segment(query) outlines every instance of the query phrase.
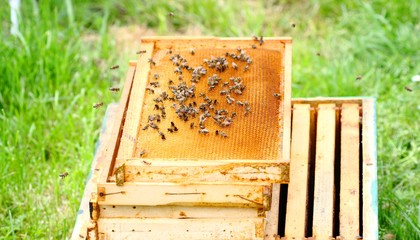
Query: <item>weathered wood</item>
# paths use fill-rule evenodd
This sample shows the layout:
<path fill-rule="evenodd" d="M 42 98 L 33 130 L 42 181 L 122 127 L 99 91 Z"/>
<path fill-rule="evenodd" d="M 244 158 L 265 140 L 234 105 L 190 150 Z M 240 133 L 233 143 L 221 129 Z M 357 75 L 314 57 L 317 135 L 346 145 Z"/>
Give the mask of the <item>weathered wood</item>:
<path fill-rule="evenodd" d="M 360 181 L 359 170 L 359 155 L 360 141 L 359 134 L 360 136 L 359 127 L 359 104 L 343 104 L 341 114 L 341 155 L 340 200 L 340 211 L 339 216 L 340 228 L 340 236 L 346 239 L 355 239 L 355 237 L 360 235 L 359 222 L 359 200 L 360 194 L 359 185 Z"/>
<path fill-rule="evenodd" d="M 334 197 L 334 170 L 335 148 L 336 115 L 335 104 L 320 104 L 318 112 L 317 125 L 316 144 L 315 177 L 314 200 L 313 227 L 313 235 L 318 239 L 327 239 L 332 236 L 333 232 Z"/>
<path fill-rule="evenodd" d="M 369 99 L 363 99 L 363 118 L 362 133 L 363 159 L 362 163 L 363 181 L 363 239 L 378 239 L 378 203 L 377 174 L 376 129 L 376 123 L 375 100 L 371 98 Z"/>
<path fill-rule="evenodd" d="M 284 73 L 280 78 L 280 83 L 283 87 L 283 100 L 282 98 L 283 118 L 279 118 L 280 126 L 284 126 L 283 127 L 280 133 L 282 141 L 279 147 L 280 157 L 281 155 L 280 162 L 289 163 L 290 158 L 291 120 L 291 88 L 292 66 L 292 38 L 286 38 L 282 39 L 275 39 L 281 41 L 285 43 L 284 58 L 281 67 Z M 271 239 L 275 239 L 278 232 L 278 219 L 280 199 L 280 184 L 273 184 L 273 191 L 271 207 L 270 211 L 267 212 L 267 220 L 265 240 Z"/>
<path fill-rule="evenodd" d="M 225 207 L 209 207 L 201 206 L 203 207 L 185 206 L 145 206 L 113 205 L 115 206 L 107 205 L 102 205 L 100 210 L 101 212 L 101 218 L 159 218 L 188 219 L 211 218 L 255 218 L 260 217 L 260 210 L 253 208 Z"/>
<path fill-rule="evenodd" d="M 136 70 L 136 67 L 131 64 L 127 72 L 126 78 L 120 101 L 118 107 L 118 109 L 113 120 L 111 129 L 111 133 L 107 141 L 103 143 L 106 149 L 99 151 L 100 157 L 99 164 L 94 168 L 97 169 L 95 174 L 98 175 L 98 180 L 93 182 L 107 182 L 109 176 L 112 175 L 112 171 L 117 150 L 120 142 L 121 134 L 121 128 L 124 121 L 124 117 L 126 112 L 126 108 L 128 104 L 130 96 L 132 84 Z"/>
<path fill-rule="evenodd" d="M 285 232 L 287 238 L 294 239 L 292 238 L 300 239 L 305 237 L 305 233 L 307 221 L 308 182 L 309 170 L 309 156 L 311 139 L 310 138 L 310 104 L 294 104 L 292 132 L 291 154 L 290 167 L 290 180 L 288 190 L 288 197 L 286 221 Z"/>
<path fill-rule="evenodd" d="M 241 218 L 233 219 L 229 218 L 213 219 L 140 219 L 136 218 L 132 219 L 124 218 L 120 219 L 108 218 L 101 218 L 98 222 L 100 239 L 160 239 L 164 240 L 171 239 L 234 239 L 238 240 L 249 239 L 257 240 L 263 239 L 264 233 L 264 218 L 249 218 L 245 219 Z"/>
<path fill-rule="evenodd" d="M 138 159 L 128 159 L 125 163 L 125 182 L 167 182 L 187 184 L 187 183 L 200 182 L 246 182 L 289 183 L 289 164 L 275 161 L 262 162 L 258 160 L 235 160 L 187 161 L 158 160 Z"/>
<path fill-rule="evenodd" d="M 141 50 L 145 50 L 147 52 L 144 54 L 140 54 L 137 65 L 137 70 L 133 82 L 133 86 L 130 97 L 130 101 L 129 101 L 121 138 L 121 143 L 118 150 L 117 159 L 114 168 L 118 168 L 121 163 L 117 161 L 120 159 L 129 158 L 133 157 L 133 154 L 137 145 L 137 135 L 140 118 L 140 114 L 142 110 L 145 93 L 145 89 L 148 82 L 149 72 L 151 63 L 148 62 L 148 59 L 152 57 L 154 47 L 154 43 L 142 43 L 141 46 Z"/>
<path fill-rule="evenodd" d="M 110 137 L 111 136 L 112 128 L 117 110 L 118 104 L 110 104 L 107 109 L 104 120 L 102 124 L 102 128 L 99 139 L 98 143 L 98 147 L 96 151 L 95 156 L 93 160 L 88 178 L 86 182 L 85 189 L 83 193 L 79 208 L 75 226 L 72 234 L 71 239 L 81 239 L 80 236 L 87 237 L 87 230 L 89 219 L 89 201 L 91 197 L 91 192 L 95 192 L 96 186 L 95 186 L 92 178 L 97 178 L 97 176 L 95 168 L 104 162 L 100 162 L 104 160 L 104 154 L 106 150 L 107 145 L 106 144 Z"/>
<path fill-rule="evenodd" d="M 271 198 L 271 194 L 268 196 L 265 194 L 264 188 L 268 189 L 269 194 L 271 191 L 271 185 L 267 184 L 253 185 L 239 184 L 215 184 L 211 183 L 203 184 L 190 184 L 186 185 L 176 184 L 154 183 L 150 184 L 144 183 L 127 183 L 123 186 L 117 186 L 111 182 L 104 184 L 98 184 L 98 201 L 100 205 L 143 205 L 148 206 L 171 205 L 194 206 L 244 207 L 259 208 L 264 208 L 264 198 Z"/>

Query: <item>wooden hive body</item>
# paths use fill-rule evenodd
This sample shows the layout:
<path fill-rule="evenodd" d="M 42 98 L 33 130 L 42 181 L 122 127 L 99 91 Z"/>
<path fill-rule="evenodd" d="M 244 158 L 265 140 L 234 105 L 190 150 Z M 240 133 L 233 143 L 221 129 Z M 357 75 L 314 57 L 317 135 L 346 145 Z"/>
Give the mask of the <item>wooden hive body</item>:
<path fill-rule="evenodd" d="M 287 239 L 303 239 L 313 237 L 318 239 L 341 238 L 355 238 L 356 231 L 367 239 L 377 239 L 376 188 L 376 169 L 374 125 L 374 108 L 372 100 L 359 98 L 303 99 L 290 100 L 291 62 L 291 40 L 287 38 L 267 38 L 261 47 L 257 41 L 246 39 L 200 38 L 190 39 L 153 38 L 142 40 L 141 50 L 145 51 L 136 62 L 131 62 L 119 106 L 109 107 L 107 126 L 93 164 L 92 176 L 87 184 L 78 219 L 72 239 L 278 239 L 283 236 Z M 196 85 L 197 92 L 204 92 L 212 99 L 217 98 L 221 108 L 236 112 L 238 116 L 231 126 L 224 128 L 212 123 L 205 124 L 211 133 L 203 137 L 198 132 L 198 128 L 189 128 L 192 121 L 198 127 L 198 119 L 190 118 L 186 123 L 178 118 L 168 102 L 157 104 L 166 108 L 166 117 L 159 122 L 159 131 L 165 132 L 165 140 L 153 129 L 142 130 L 148 122 L 148 116 L 161 111 L 154 108 L 155 98 L 168 91 L 170 78 L 176 87 L 179 83 L 169 56 L 179 53 L 194 67 L 205 64 L 201 61 L 205 58 L 224 56 L 226 52 L 238 52 L 237 48 L 243 49 L 253 60 L 247 72 L 230 68 L 233 60 L 242 68 L 247 65 L 227 57 L 230 67 L 223 73 L 210 69 Z M 232 76 L 240 76 L 246 87 L 242 95 L 231 95 L 236 100 L 249 101 L 252 111 L 247 117 L 241 107 L 228 105 L 225 98 L 219 94 L 221 87 L 209 92 L 206 79 L 216 73 L 225 81 Z M 159 81 L 160 87 L 153 88 L 155 93 L 151 94 L 145 89 L 154 81 Z M 191 72 L 183 71 L 183 79 L 190 87 Z M 215 135 L 215 130 L 228 132 L 228 138 L 224 139 Z M 176 133 L 167 132 L 172 122 L 179 128 Z M 273 93 L 279 93 L 280 98 L 273 97 Z M 351 154 L 357 149 L 360 154 Z"/>

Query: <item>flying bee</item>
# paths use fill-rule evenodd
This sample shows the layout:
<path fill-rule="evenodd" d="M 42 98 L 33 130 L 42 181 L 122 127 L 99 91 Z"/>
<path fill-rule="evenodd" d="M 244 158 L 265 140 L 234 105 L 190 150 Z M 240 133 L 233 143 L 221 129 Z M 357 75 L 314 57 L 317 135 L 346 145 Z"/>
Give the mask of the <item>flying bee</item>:
<path fill-rule="evenodd" d="M 358 75 L 356 78 L 356 80 L 361 80 L 363 77 L 364 76 Z"/>
<path fill-rule="evenodd" d="M 115 65 L 111 67 L 110 66 L 110 70 L 118 69 L 119 67 L 119 65 Z"/>
<path fill-rule="evenodd" d="M 321 56 L 321 53 L 319 52 L 316 53 L 317 56 Z"/>
<path fill-rule="evenodd" d="M 238 67 L 236 63 L 234 62 L 232 62 L 232 66 L 236 71 L 238 68 Z"/>
<path fill-rule="evenodd" d="M 176 15 L 172 12 L 170 12 L 169 11 L 168 16 L 172 18 L 173 17 Z"/>
<path fill-rule="evenodd" d="M 159 132 L 159 136 L 160 135 L 162 140 L 166 140 L 166 139 L 165 135 L 161 132 Z"/>
<path fill-rule="evenodd" d="M 280 99 L 281 96 L 280 93 L 274 93 L 273 96 L 278 99 Z"/>
<path fill-rule="evenodd" d="M 200 134 L 204 134 L 205 135 L 209 133 L 209 132 L 210 131 L 205 128 L 201 129 L 199 131 Z"/>
<path fill-rule="evenodd" d="M 112 87 L 108 89 L 112 92 L 116 92 L 120 91 L 120 88 L 116 87 Z"/>
<path fill-rule="evenodd" d="M 64 172 L 60 174 L 59 173 L 59 177 L 62 179 L 63 179 L 69 175 L 69 173 L 68 172 Z"/>
<path fill-rule="evenodd" d="M 291 25 L 292 28 L 295 28 L 296 26 L 295 22 L 294 24 L 293 22 Z"/>
<path fill-rule="evenodd" d="M 406 86 L 403 88 L 407 91 L 412 92 L 413 90 L 410 86 Z"/>
<path fill-rule="evenodd" d="M 96 109 L 101 107 L 102 105 L 103 107 L 103 102 L 97 102 L 99 103 L 95 103 L 93 106 L 93 108 L 95 108 Z"/>
<path fill-rule="evenodd" d="M 260 36 L 259 40 L 259 44 L 260 46 L 264 43 L 263 36 Z"/>
<path fill-rule="evenodd" d="M 149 57 L 148 62 L 155 66 L 156 64 L 151 57 L 150 59 Z"/>
<path fill-rule="evenodd" d="M 146 53 L 146 50 L 140 50 L 135 53 L 137 54 L 142 54 Z"/>

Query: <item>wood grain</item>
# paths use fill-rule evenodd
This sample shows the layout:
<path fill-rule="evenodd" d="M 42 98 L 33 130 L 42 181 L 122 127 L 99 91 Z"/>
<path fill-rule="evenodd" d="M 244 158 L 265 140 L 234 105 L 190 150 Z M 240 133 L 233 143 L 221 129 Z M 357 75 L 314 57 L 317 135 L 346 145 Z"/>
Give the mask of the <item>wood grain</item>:
<path fill-rule="evenodd" d="M 336 115 L 335 104 L 319 104 L 317 123 L 316 146 L 315 175 L 314 202 L 313 225 L 313 235 L 318 239 L 327 239 L 332 236 L 333 232 L 334 196 L 334 170 L 335 148 Z"/>
<path fill-rule="evenodd" d="M 355 239 L 355 237 L 360 235 L 359 222 L 359 208 L 360 210 L 359 202 L 360 192 L 359 185 L 360 181 L 359 170 L 359 155 L 360 141 L 359 134 L 360 136 L 359 127 L 359 104 L 343 104 L 341 114 L 341 162 L 340 169 L 341 167 L 340 188 L 340 211 L 339 215 L 340 229 L 340 236 L 346 239 Z"/>

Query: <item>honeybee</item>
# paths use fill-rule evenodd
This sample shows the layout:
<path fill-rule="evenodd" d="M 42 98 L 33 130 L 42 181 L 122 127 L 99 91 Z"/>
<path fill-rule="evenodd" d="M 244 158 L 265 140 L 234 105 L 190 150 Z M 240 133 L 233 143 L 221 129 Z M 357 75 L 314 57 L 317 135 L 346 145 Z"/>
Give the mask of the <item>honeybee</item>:
<path fill-rule="evenodd" d="M 143 149 L 139 154 L 140 157 L 143 157 L 146 153 L 145 149 L 144 151 Z"/>
<path fill-rule="evenodd" d="M 168 16 L 172 18 L 173 17 L 176 15 L 172 12 L 170 12 L 169 11 Z"/>
<path fill-rule="evenodd" d="M 195 55 L 195 50 L 193 49 L 190 50 L 191 55 Z"/>
<path fill-rule="evenodd" d="M 410 92 L 414 91 L 413 90 L 410 86 L 406 86 L 404 87 L 405 89 L 406 90 Z"/>
<path fill-rule="evenodd" d="M 69 175 L 69 173 L 68 172 L 64 172 L 62 173 L 58 176 L 62 179 L 63 179 Z"/>
<path fill-rule="evenodd" d="M 154 76 L 155 79 L 158 79 L 159 78 L 159 74 L 155 73 Z"/>
<path fill-rule="evenodd" d="M 263 36 L 260 36 L 259 40 L 259 44 L 260 46 L 264 43 Z"/>
<path fill-rule="evenodd" d="M 166 140 L 166 138 L 164 134 L 165 133 L 159 132 L 159 136 L 160 135 L 162 140 Z"/>
<path fill-rule="evenodd" d="M 296 26 L 295 22 L 294 24 L 293 22 L 291 25 L 292 28 L 295 28 Z"/>
<path fill-rule="evenodd" d="M 199 131 L 200 134 L 204 134 L 205 135 L 209 133 L 209 132 L 210 131 L 205 128 L 201 129 Z"/>
<path fill-rule="evenodd" d="M 238 67 L 236 63 L 234 62 L 232 62 L 232 66 L 236 71 L 238 68 Z"/>
<path fill-rule="evenodd" d="M 95 108 L 96 109 L 101 107 L 102 105 L 103 107 L 103 102 L 97 102 L 99 103 L 95 103 L 93 106 L 93 108 Z"/>
<path fill-rule="evenodd" d="M 251 47 L 253 48 L 251 49 L 256 49 L 257 48 L 255 44 L 254 43 Z"/>
<path fill-rule="evenodd" d="M 110 70 L 118 69 L 119 67 L 119 65 L 115 65 L 111 67 L 110 66 Z"/>
<path fill-rule="evenodd" d="M 246 65 L 244 69 L 244 73 L 245 72 L 249 70 L 249 65 Z"/>
<path fill-rule="evenodd" d="M 142 54 L 146 53 L 146 50 L 140 50 L 135 53 L 137 54 Z"/>
<path fill-rule="evenodd" d="M 254 36 L 252 37 L 254 41 L 258 41 L 258 37 L 256 35 L 252 35 Z"/>
<path fill-rule="evenodd" d="M 274 97 L 279 99 L 281 97 L 280 93 L 274 93 L 273 95 Z"/>
<path fill-rule="evenodd" d="M 193 129 L 194 127 L 194 122 L 191 122 L 190 124 L 190 128 Z"/>
<path fill-rule="evenodd" d="M 152 65 L 156 65 L 156 64 L 151 57 L 150 59 L 149 57 L 148 62 L 152 64 Z"/>
<path fill-rule="evenodd" d="M 120 88 L 116 87 L 112 87 L 108 89 L 113 92 L 117 92 L 120 91 Z"/>
<path fill-rule="evenodd" d="M 363 77 L 364 76 L 358 75 L 356 78 L 356 80 L 361 80 Z"/>
<path fill-rule="evenodd" d="M 220 136 L 224 138 L 227 138 L 228 137 L 226 133 L 224 132 L 220 132 Z"/>

